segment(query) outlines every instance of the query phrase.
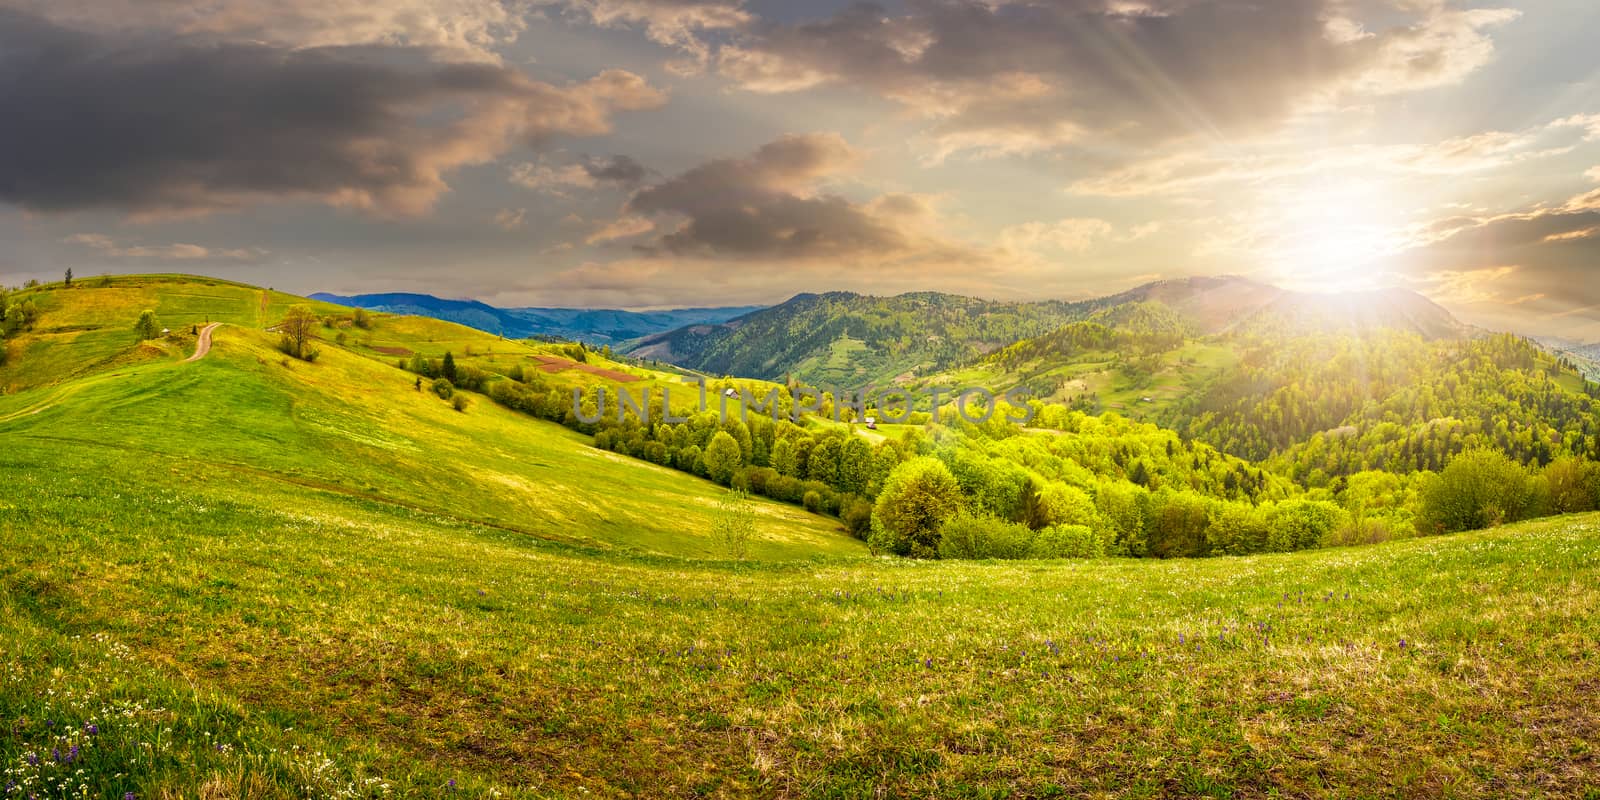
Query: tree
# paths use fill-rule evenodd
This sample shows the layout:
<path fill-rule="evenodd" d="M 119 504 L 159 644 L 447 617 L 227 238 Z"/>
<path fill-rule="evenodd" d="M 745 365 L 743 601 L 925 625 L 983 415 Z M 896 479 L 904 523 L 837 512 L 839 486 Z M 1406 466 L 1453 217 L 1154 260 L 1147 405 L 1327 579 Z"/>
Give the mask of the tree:
<path fill-rule="evenodd" d="M 1422 532 L 1450 532 L 1485 528 L 1520 519 L 1531 495 L 1529 476 L 1524 468 L 1499 451 L 1487 449 L 1477 449 L 1462 453 L 1451 460 L 1442 472 L 1426 480 L 1422 488 L 1418 529 Z"/>
<path fill-rule="evenodd" d="M 73 276 L 73 272 L 70 267 L 65 270 L 64 279 L 64 286 L 70 288 L 72 284 Z"/>
<path fill-rule="evenodd" d="M 734 473 L 742 464 L 741 452 L 737 441 L 727 431 L 718 431 L 712 438 L 705 451 L 704 458 L 707 475 L 719 484 L 728 485 Z"/>
<path fill-rule="evenodd" d="M 153 310 L 148 309 L 141 312 L 134 327 L 141 340 L 149 340 L 159 337 L 161 328 Z"/>
<path fill-rule="evenodd" d="M 371 322 L 366 310 L 362 308 L 356 308 L 353 312 L 352 320 L 355 327 L 362 329 L 370 329 Z"/>
<path fill-rule="evenodd" d="M 306 306 L 298 305 L 290 308 L 282 322 L 278 325 L 281 335 L 279 349 L 295 358 L 310 361 L 316 359 L 317 350 L 309 345 L 321 323 L 314 313 Z"/>
<path fill-rule="evenodd" d="M 936 557 L 941 526 L 955 515 L 962 505 L 959 485 L 947 466 L 936 458 L 923 456 L 900 464 L 886 478 L 875 505 L 869 542 L 875 550 L 923 558 Z"/>
<path fill-rule="evenodd" d="M 728 558 L 741 561 L 746 558 L 750 542 L 754 537 L 756 530 L 756 514 L 745 492 L 733 491 L 722 497 L 713 513 L 711 529 L 712 539 Z"/>
<path fill-rule="evenodd" d="M 448 351 L 444 355 L 440 370 L 442 377 L 454 384 L 457 380 L 458 374 L 457 368 L 452 353 Z"/>

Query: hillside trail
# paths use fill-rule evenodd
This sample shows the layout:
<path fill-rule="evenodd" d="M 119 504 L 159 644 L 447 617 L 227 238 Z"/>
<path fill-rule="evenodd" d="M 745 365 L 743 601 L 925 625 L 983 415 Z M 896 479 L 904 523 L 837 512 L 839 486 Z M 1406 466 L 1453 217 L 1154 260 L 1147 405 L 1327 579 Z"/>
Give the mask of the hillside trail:
<path fill-rule="evenodd" d="M 223 323 L 218 322 L 209 324 L 201 330 L 198 336 L 197 345 L 194 354 L 185 360 L 185 363 L 196 361 L 206 356 L 211 348 L 212 338 L 212 332 Z"/>

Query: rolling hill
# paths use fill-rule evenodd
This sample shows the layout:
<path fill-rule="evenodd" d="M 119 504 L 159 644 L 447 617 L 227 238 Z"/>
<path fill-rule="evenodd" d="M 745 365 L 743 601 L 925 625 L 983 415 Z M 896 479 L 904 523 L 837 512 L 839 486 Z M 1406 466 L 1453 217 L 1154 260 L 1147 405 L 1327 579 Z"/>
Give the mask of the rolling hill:
<path fill-rule="evenodd" d="M 585 342 L 597 345 L 616 345 L 626 341 L 690 325 L 715 324 L 758 310 L 759 306 L 683 309 L 643 312 L 600 309 L 536 308 L 498 308 L 475 300 L 450 300 L 424 294 L 404 293 L 367 294 L 351 296 L 317 293 L 309 297 L 314 300 L 393 314 L 424 316 L 454 322 L 509 338 L 545 338 Z"/>
<path fill-rule="evenodd" d="M 1192 339 L 1221 340 L 1249 336 L 1357 335 L 1372 331 L 1402 331 L 1433 339 L 1461 338 L 1473 332 L 1444 309 L 1418 294 L 1401 290 L 1325 295 L 1292 292 L 1243 278 L 1221 277 L 1157 281 L 1117 295 L 1085 301 L 998 302 L 938 293 L 916 293 L 884 298 L 841 292 L 799 295 L 777 306 L 755 311 L 719 324 L 698 324 L 643 337 L 623 349 L 638 357 L 657 359 L 713 374 L 730 374 L 778 380 L 788 376 L 817 385 L 861 386 L 912 383 L 979 360 L 1018 341 L 1046 335 L 1064 325 L 1096 318 L 1110 325 L 1139 328 L 1150 323 L 1152 308 L 1169 315 Z M 1144 309 L 1140 319 L 1123 319 L 1130 309 Z"/>
<path fill-rule="evenodd" d="M 432 318 L 372 315 L 221 281 L 169 275 L 39 287 L 9 297 L 41 309 L 33 326 L 8 337 L 0 422 L 0 755 L 10 793 L 99 798 L 657 797 L 1340 796 L 1345 785 L 1396 798 L 1499 795 L 1512 786 L 1577 797 L 1596 781 L 1596 641 L 1600 639 L 1600 515 L 1567 516 L 1487 531 L 1295 553 L 1185 560 L 925 561 L 873 558 L 832 519 L 758 499 L 750 560 L 730 561 L 714 541 L 723 489 L 699 478 L 595 447 L 587 435 L 504 408 L 479 393 L 459 412 L 396 362 L 457 357 L 457 368 L 501 375 L 532 371 L 554 391 L 603 382 L 666 385 L 679 377 L 605 359 L 574 345 L 526 345 Z M 1115 464 L 1135 446 L 1172 461 L 1174 484 L 1241 467 L 1148 426 L 1090 448 L 1089 429 L 1120 423 L 1077 415 L 1061 430 L 961 440 L 972 454 L 1017 448 L 1039 468 L 1081 472 L 1091 459 Z M 1118 305 L 1038 348 L 1148 343 L 1164 359 L 1170 309 Z M 316 310 L 318 359 L 286 358 L 271 328 L 296 304 Z M 173 334 L 140 342 L 131 322 L 148 307 Z M 188 362 L 195 326 L 222 321 L 204 358 Z M 929 428 L 904 442 L 937 453 L 958 432 Z M 1170 508 L 1171 487 L 1149 495 L 1151 515 Z M 963 455 L 963 479 L 984 476 L 983 464 Z"/>

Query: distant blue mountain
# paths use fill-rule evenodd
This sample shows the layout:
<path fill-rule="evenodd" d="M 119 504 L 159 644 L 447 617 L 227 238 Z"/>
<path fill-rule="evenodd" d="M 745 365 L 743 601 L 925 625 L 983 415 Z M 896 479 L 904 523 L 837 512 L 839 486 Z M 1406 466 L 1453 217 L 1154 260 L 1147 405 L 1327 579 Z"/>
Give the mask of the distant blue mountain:
<path fill-rule="evenodd" d="M 700 308 L 640 312 L 606 309 L 535 308 L 500 308 L 473 300 L 455 300 L 414 293 L 387 293 L 350 296 L 317 293 L 309 296 L 316 300 L 387 313 L 430 317 L 453 322 L 511 338 L 545 337 L 615 345 L 645 336 L 694 325 L 719 324 L 763 308 L 759 306 Z"/>

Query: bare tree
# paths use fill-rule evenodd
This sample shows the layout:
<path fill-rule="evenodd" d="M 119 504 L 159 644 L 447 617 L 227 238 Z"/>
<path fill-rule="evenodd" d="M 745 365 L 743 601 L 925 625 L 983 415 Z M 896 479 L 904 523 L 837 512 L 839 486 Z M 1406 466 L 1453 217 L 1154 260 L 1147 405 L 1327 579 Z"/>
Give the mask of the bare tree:
<path fill-rule="evenodd" d="M 321 323 L 315 314 L 306 306 L 293 306 L 278 327 L 282 336 L 280 347 L 285 353 L 298 359 L 311 360 L 316 357 L 317 351 L 309 345 Z"/>

